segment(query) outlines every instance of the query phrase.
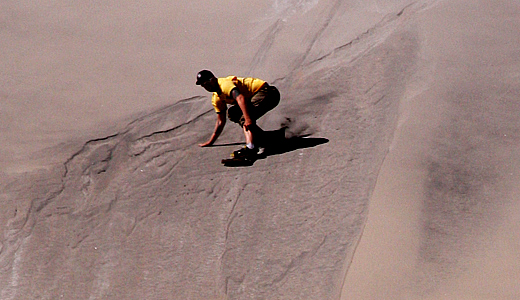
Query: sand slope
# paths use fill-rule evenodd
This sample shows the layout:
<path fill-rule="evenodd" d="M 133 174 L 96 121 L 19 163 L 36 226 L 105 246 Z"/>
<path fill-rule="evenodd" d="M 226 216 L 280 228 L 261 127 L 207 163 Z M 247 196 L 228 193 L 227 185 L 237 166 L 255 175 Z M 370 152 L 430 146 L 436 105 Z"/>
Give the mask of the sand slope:
<path fill-rule="evenodd" d="M 520 292 L 516 284 L 520 276 L 517 250 L 519 240 L 514 228 L 518 228 L 518 135 L 515 131 L 520 124 L 517 119 L 519 106 L 517 102 L 520 64 L 515 59 L 519 37 L 514 28 L 520 19 L 517 4 L 507 1 L 492 3 L 481 1 L 468 3 L 461 1 L 452 3 L 441 3 L 415 16 L 422 46 L 421 54 L 423 78 L 409 89 L 393 145 L 382 167 L 370 206 L 367 225 L 348 274 L 343 299 L 484 299 L 516 299 Z"/>
<path fill-rule="evenodd" d="M 518 147 L 520 67 L 517 61 L 519 4 L 505 1 L 424 1 L 420 2 L 278 1 L 250 6 L 229 1 L 213 5 L 196 1 L 186 6 L 155 2 L 148 3 L 110 1 L 102 3 L 33 4 L 10 1 L 3 2 L 1 35 L 11 40 L 2 57 L 4 83 L 1 94 L 9 114 L 2 117 L 3 147 L 10 157 L 1 162 L 6 171 L 0 176 L 3 234 L 0 255 L 0 299 L 450 299 L 516 299 L 520 293 L 516 284 L 520 271 L 518 256 Z M 282 103 L 258 123 L 271 132 L 287 125 L 288 144 L 272 149 L 271 154 L 247 168 L 224 168 L 219 162 L 242 143 L 240 128 L 229 123 L 215 148 L 196 147 L 210 135 L 215 120 L 208 94 L 193 85 L 195 74 L 201 68 L 213 69 L 219 77 L 231 74 L 259 76 L 278 86 L 282 94 Z M 32 100 L 28 114 L 48 121 L 51 111 L 56 122 L 23 123 L 14 117 Z M 19 52 L 21 45 L 31 45 L 25 52 Z"/>

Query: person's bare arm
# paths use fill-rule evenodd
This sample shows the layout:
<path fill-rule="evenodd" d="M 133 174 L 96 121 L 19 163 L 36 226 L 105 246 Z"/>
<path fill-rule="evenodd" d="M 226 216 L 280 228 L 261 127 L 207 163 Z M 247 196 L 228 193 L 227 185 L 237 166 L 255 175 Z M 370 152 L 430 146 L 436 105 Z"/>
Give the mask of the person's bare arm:
<path fill-rule="evenodd" d="M 244 126 L 246 130 L 249 130 L 249 126 L 254 125 L 254 121 L 252 120 L 248 110 L 248 106 L 244 96 L 242 94 L 238 94 L 235 99 L 236 99 L 237 102 L 242 111 L 245 120 L 244 125 Z"/>
<path fill-rule="evenodd" d="M 226 113 L 224 112 L 220 112 L 222 113 L 217 113 L 217 120 L 216 122 L 214 131 L 210 138 L 207 142 L 199 144 L 200 147 L 206 147 L 212 145 L 218 138 L 223 130 L 224 127 L 226 123 Z"/>

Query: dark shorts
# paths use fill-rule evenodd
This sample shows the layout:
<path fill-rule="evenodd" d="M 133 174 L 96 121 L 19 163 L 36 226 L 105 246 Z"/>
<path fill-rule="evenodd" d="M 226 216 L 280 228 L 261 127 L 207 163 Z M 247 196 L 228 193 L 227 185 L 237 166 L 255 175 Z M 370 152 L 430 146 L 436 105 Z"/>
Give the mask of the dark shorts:
<path fill-rule="evenodd" d="M 248 102 L 249 107 L 248 107 L 251 117 L 255 121 L 278 105 L 280 101 L 280 94 L 277 88 L 266 83 L 259 91 L 253 95 L 250 102 Z M 230 121 L 240 124 L 242 127 L 245 121 L 245 120 L 241 109 L 238 104 L 231 106 L 228 110 L 228 117 Z"/>

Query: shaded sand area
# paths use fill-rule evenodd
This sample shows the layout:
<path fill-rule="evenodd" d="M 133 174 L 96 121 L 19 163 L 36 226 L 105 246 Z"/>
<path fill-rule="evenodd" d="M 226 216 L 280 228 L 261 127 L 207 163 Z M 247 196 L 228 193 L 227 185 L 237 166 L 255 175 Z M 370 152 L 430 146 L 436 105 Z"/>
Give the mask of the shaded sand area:
<path fill-rule="evenodd" d="M 441 3 L 414 16 L 422 47 L 417 71 L 421 74 L 408 89 L 393 142 L 381 169 L 370 205 L 366 226 L 347 276 L 342 299 L 517 299 L 520 295 L 520 245 L 519 160 L 520 62 L 516 57 L 519 53 L 520 36 L 515 29 L 520 23 L 519 4 L 512 1 L 456 1 L 451 3 Z"/>
<path fill-rule="evenodd" d="M 223 1 L 213 4 L 195 0 L 185 5 L 162 2 L 45 2 L 3 1 L 0 7 L 1 54 L 2 71 L 1 159 L 0 192 L 2 235 L 0 253 L 0 299 L 516 299 L 520 296 L 519 175 L 520 81 L 519 42 L 520 4 L 514 1 L 275 1 L 251 6 L 239 1 Z M 194 85 L 195 73 L 204 67 L 213 70 L 218 77 L 233 74 L 258 76 L 277 86 L 283 95 L 281 104 L 259 122 L 266 131 L 286 127 L 287 142 L 248 168 L 224 168 L 219 162 L 242 143 L 241 129 L 229 124 L 215 147 L 201 148 L 196 145 L 209 137 L 215 121 L 208 94 Z"/>

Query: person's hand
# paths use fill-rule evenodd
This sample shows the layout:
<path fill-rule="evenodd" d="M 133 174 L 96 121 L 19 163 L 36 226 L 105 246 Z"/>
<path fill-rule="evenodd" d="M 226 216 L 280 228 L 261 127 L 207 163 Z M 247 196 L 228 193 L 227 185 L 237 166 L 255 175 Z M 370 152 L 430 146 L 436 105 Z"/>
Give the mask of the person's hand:
<path fill-rule="evenodd" d="M 212 143 L 212 142 L 209 141 L 204 143 L 199 144 L 200 147 L 207 147 L 213 144 Z"/>
<path fill-rule="evenodd" d="M 247 120 L 249 119 L 246 119 L 243 126 L 244 126 L 244 127 L 248 132 L 255 124 L 251 119 Z"/>

